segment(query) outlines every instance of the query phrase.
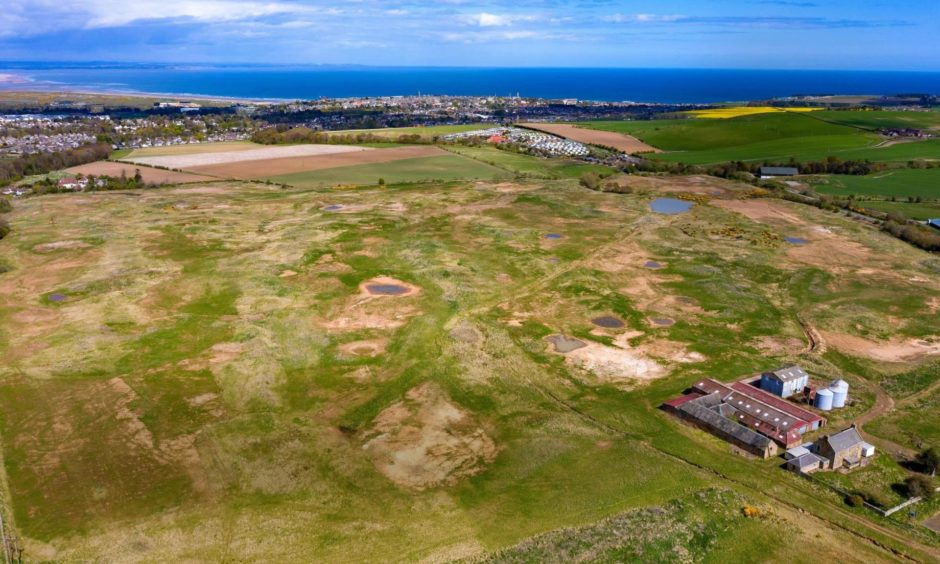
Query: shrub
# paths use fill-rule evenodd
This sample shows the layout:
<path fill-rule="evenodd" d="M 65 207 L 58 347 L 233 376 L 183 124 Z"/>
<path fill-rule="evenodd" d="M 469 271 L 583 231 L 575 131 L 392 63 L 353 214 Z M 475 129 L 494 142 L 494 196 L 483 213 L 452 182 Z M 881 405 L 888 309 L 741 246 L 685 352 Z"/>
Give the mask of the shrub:
<path fill-rule="evenodd" d="M 6 198 L 0 196 L 0 213 L 8 213 L 12 211 L 12 205 L 10 201 Z"/>
<path fill-rule="evenodd" d="M 580 185 L 589 189 L 594 190 L 598 190 L 600 186 L 600 182 L 601 180 L 598 174 L 594 172 L 587 172 L 582 174 L 579 181 Z"/>
<path fill-rule="evenodd" d="M 917 460 L 931 476 L 935 476 L 940 468 L 940 448 L 935 447 L 931 447 L 918 454 Z"/>
<path fill-rule="evenodd" d="M 845 501 L 849 506 L 854 507 L 862 507 L 864 504 L 864 500 L 861 496 L 856 494 L 853 494 L 846 497 Z"/>
<path fill-rule="evenodd" d="M 933 480 L 923 475 L 909 476 L 905 481 L 905 487 L 909 496 L 912 497 L 921 497 L 928 499 L 932 497 L 934 493 L 934 487 Z"/>
<path fill-rule="evenodd" d="M 866 489 L 864 490 L 860 490 L 857 494 L 870 504 L 883 508 L 887 508 L 891 506 L 891 501 L 881 492 L 874 490 Z"/>
<path fill-rule="evenodd" d="M 761 517 L 761 512 L 758 508 L 751 506 L 746 506 L 742 507 L 742 512 L 745 517 L 750 518 L 757 518 Z"/>

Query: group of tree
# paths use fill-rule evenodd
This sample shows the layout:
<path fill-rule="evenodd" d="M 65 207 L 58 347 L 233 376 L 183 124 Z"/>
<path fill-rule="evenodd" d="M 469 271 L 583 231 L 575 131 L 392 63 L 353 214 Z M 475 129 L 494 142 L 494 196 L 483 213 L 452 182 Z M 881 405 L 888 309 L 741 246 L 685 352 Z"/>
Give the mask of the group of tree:
<path fill-rule="evenodd" d="M 0 214 L 5 214 L 12 211 L 12 205 L 8 198 L 0 196 Z M 11 229 L 8 222 L 4 218 L 0 217 L 0 239 L 2 239 L 8 235 Z"/>
<path fill-rule="evenodd" d="M 98 191 L 129 190 L 141 188 L 152 188 L 159 185 L 143 181 L 144 180 L 138 168 L 133 176 L 128 176 L 124 173 L 117 177 L 102 175 L 98 176 L 92 175 L 85 176 L 86 184 L 84 191 L 94 192 Z M 61 188 L 55 180 L 47 177 L 42 179 L 31 185 L 32 193 L 36 195 L 70 192 L 71 190 Z"/>
<path fill-rule="evenodd" d="M 281 125 L 263 129 L 253 133 L 251 140 L 256 143 L 269 145 L 310 143 L 315 144 L 339 144 L 348 145 L 353 144 L 397 142 L 413 144 L 428 143 L 429 140 L 417 134 L 405 134 L 394 137 L 378 135 L 366 132 L 352 133 L 333 133 L 325 131 L 315 130 L 305 127 L 291 127 Z"/>
<path fill-rule="evenodd" d="M 0 186 L 8 185 L 27 176 L 44 174 L 49 172 L 105 159 L 110 155 L 111 146 L 104 143 L 95 143 L 64 151 L 24 155 L 8 160 L 0 160 Z"/>

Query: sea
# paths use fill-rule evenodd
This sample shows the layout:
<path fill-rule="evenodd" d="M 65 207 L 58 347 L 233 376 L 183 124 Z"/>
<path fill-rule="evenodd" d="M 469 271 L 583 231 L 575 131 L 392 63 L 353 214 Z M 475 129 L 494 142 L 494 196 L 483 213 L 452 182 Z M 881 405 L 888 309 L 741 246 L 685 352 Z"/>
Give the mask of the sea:
<path fill-rule="evenodd" d="M 0 89 L 82 91 L 120 93 L 148 93 L 270 100 L 393 96 L 398 95 L 490 95 L 675 104 L 732 102 L 809 95 L 851 95 L 940 94 L 940 72 L 791 70 L 564 68 L 400 68 L 309 66 L 114 65 L 100 64 L 0 63 Z"/>

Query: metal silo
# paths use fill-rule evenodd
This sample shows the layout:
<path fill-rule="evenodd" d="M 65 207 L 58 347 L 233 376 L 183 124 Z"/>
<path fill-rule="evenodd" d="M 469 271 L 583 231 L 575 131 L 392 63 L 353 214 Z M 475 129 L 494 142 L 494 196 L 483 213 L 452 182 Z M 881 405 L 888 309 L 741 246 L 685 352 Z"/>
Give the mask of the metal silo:
<path fill-rule="evenodd" d="M 830 411 L 833 406 L 833 397 L 834 395 L 832 391 L 828 389 L 821 389 L 817 391 L 815 401 L 815 407 L 823 411 Z"/>
<path fill-rule="evenodd" d="M 832 408 L 841 408 L 845 406 L 848 394 L 849 384 L 841 379 L 833 382 L 829 389 L 833 393 L 832 404 Z"/>

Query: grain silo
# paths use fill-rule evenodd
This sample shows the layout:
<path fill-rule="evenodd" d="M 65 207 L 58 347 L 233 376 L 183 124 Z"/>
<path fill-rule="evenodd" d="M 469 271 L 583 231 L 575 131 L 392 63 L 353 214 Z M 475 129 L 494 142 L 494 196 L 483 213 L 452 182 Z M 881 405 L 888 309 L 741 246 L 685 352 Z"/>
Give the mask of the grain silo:
<path fill-rule="evenodd" d="M 847 399 L 849 387 L 848 383 L 840 379 L 832 383 L 829 389 L 832 393 L 832 408 L 841 408 L 845 406 Z"/>
<path fill-rule="evenodd" d="M 815 401 L 815 407 L 823 411 L 830 411 L 833 406 L 833 393 L 829 388 L 817 390 Z"/>

